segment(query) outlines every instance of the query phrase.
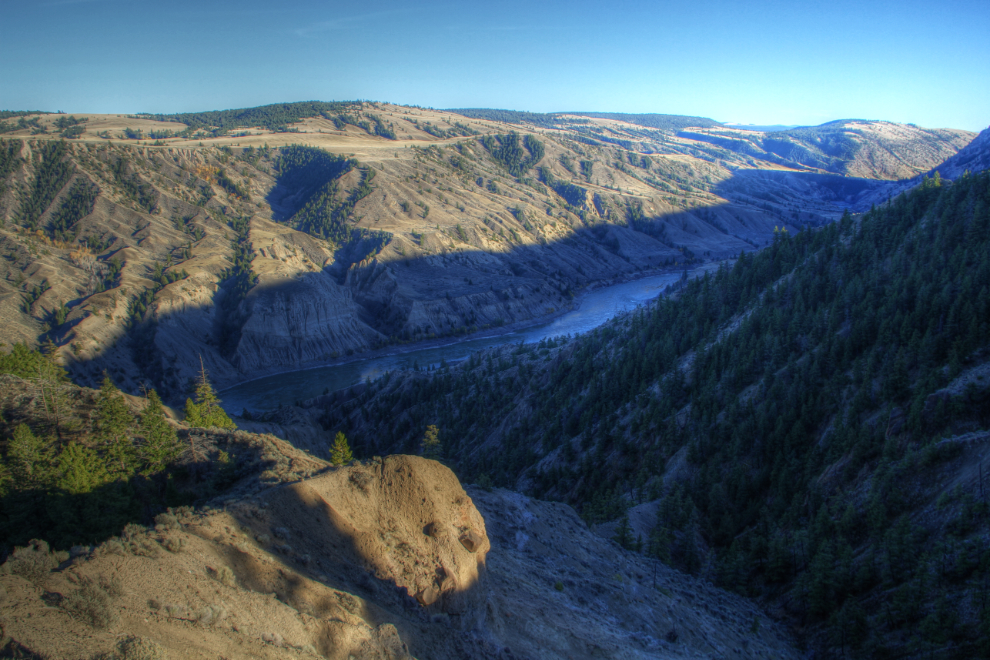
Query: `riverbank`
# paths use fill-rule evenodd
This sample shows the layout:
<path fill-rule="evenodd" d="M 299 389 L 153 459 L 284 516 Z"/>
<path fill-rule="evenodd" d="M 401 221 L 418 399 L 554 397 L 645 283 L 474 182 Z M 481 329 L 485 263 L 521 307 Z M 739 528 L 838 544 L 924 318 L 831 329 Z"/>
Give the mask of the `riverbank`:
<path fill-rule="evenodd" d="M 277 367 L 253 372 L 250 377 L 226 382 L 218 392 L 221 396 L 225 393 L 253 382 L 271 377 L 350 365 L 361 362 L 452 346 L 478 340 L 493 339 L 547 325 L 580 308 L 582 302 L 590 295 L 605 288 L 664 275 L 684 273 L 684 269 L 671 267 L 640 272 L 633 276 L 619 276 L 609 279 L 592 282 L 577 293 L 567 306 L 550 314 L 457 336 L 447 336 L 404 344 L 393 344 L 345 356 L 288 367 Z M 718 262 L 707 262 L 687 271 L 689 277 L 696 277 L 718 266 Z"/>
<path fill-rule="evenodd" d="M 677 286 L 684 276 L 684 269 L 666 269 L 636 278 L 617 278 L 611 283 L 599 283 L 582 291 L 565 310 L 539 318 L 461 337 L 454 341 L 438 339 L 400 347 L 388 347 L 344 359 L 308 365 L 302 369 L 285 370 L 262 375 L 221 391 L 225 409 L 236 416 L 246 410 L 252 413 L 261 413 L 286 405 L 297 405 L 308 399 L 378 378 L 391 371 L 422 368 L 456 362 L 467 358 L 475 352 L 510 343 L 534 343 L 546 338 L 562 336 L 576 336 L 590 331 L 611 319 L 645 304 Z M 691 277 L 698 277 L 718 264 L 704 264 L 687 273 Z"/>

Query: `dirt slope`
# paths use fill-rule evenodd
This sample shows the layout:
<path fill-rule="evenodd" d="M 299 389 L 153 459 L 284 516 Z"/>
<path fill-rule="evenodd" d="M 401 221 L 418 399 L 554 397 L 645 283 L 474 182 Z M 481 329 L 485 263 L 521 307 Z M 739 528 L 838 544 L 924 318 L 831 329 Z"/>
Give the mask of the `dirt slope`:
<path fill-rule="evenodd" d="M 512 492 L 472 490 L 470 497 L 446 467 L 418 457 L 392 456 L 329 471 L 196 511 L 185 509 L 159 517 L 154 530 L 130 525 L 123 536 L 95 548 L 78 548 L 52 572 L 39 571 L 32 582 L 16 570 L 0 576 L 0 624 L 13 645 L 55 658 L 88 658 L 119 646 L 142 644 L 169 658 L 409 658 L 562 658 L 797 657 L 783 634 L 748 602 L 663 567 L 656 568 L 592 534 L 568 506 L 534 501 Z"/>

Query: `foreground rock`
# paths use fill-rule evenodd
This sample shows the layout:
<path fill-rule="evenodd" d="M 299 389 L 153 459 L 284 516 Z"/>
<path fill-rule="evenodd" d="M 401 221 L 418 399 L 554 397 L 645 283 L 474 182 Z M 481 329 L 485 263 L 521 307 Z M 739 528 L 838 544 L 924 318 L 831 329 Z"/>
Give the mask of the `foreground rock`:
<path fill-rule="evenodd" d="M 509 491 L 466 493 L 450 470 L 436 462 L 409 456 L 391 456 L 321 473 L 197 511 L 184 509 L 159 516 L 154 530 L 130 525 L 123 536 L 93 549 L 78 548 L 49 573 L 44 548 L 19 552 L 0 577 L 1 623 L 9 647 L 60 658 L 86 658 L 106 652 L 140 648 L 171 658 L 273 658 L 302 657 L 399 659 L 404 658 L 549 658 L 798 657 L 779 630 L 747 601 L 629 553 L 592 534 L 566 505 L 534 501 Z"/>

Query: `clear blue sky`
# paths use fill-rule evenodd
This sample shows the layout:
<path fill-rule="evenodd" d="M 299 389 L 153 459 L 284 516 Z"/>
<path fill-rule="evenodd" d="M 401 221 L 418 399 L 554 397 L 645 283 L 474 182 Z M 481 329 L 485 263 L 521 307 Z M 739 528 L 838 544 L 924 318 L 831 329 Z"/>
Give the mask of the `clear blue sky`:
<path fill-rule="evenodd" d="M 744 123 L 816 124 L 839 118 L 883 119 L 929 126 L 980 130 L 990 125 L 990 0 L 736 1 L 493 1 L 447 4 L 414 0 L 349 2 L 226 0 L 127 1 L 121 0 L 0 0 L 4 36 L 0 43 L 0 109 L 38 109 L 74 112 L 174 112 L 244 107 L 284 101 L 366 99 L 436 107 L 490 107 L 537 111 L 570 110 L 688 114 Z"/>

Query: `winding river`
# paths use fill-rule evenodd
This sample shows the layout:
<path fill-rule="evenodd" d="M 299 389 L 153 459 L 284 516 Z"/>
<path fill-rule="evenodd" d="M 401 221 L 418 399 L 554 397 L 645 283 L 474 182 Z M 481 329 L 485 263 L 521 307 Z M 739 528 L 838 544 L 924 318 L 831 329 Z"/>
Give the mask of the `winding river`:
<path fill-rule="evenodd" d="M 339 364 L 320 366 L 267 376 L 236 385 L 221 392 L 224 407 L 230 414 L 239 414 L 245 409 L 255 412 L 265 411 L 313 397 L 324 392 L 345 388 L 368 379 L 376 379 L 388 371 L 440 365 L 442 360 L 452 362 L 464 359 L 476 351 L 509 343 L 536 343 L 546 338 L 585 333 L 619 314 L 660 295 L 666 287 L 678 281 L 683 274 L 676 272 L 655 275 L 632 281 L 599 288 L 580 294 L 577 308 L 547 323 L 512 332 L 494 332 L 442 345 L 404 351 L 398 348 L 394 352 Z"/>

